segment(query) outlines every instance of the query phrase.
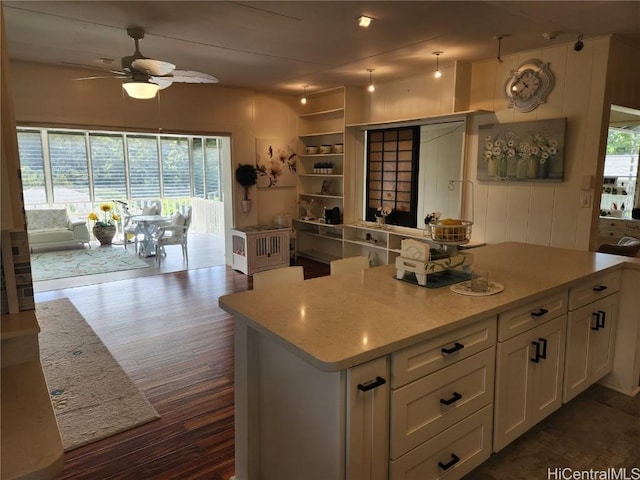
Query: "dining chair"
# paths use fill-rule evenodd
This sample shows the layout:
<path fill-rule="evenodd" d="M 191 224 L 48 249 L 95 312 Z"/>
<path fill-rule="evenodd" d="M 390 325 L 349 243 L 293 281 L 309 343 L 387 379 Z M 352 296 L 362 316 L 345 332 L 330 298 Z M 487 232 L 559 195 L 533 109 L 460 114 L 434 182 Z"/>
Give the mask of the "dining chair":
<path fill-rule="evenodd" d="M 370 264 L 368 256 L 362 255 L 361 256 L 347 257 L 342 259 L 334 260 L 330 262 L 330 274 L 333 275 L 349 271 L 360 270 L 365 269 L 370 267 Z"/>
<path fill-rule="evenodd" d="M 188 264 L 188 231 L 191 223 L 192 215 L 192 207 L 188 207 L 185 216 L 178 212 L 173 215 L 169 225 L 159 226 L 153 235 L 153 241 L 155 249 L 157 262 L 160 262 L 161 257 L 166 255 L 165 247 L 169 245 L 182 245 L 183 260 Z"/>
<path fill-rule="evenodd" d="M 141 215 L 162 215 L 162 204 L 161 200 L 154 200 L 147 203 L 149 204 L 143 206 Z"/>
<path fill-rule="evenodd" d="M 134 249 L 137 254 L 138 251 L 138 237 L 141 233 L 140 226 L 135 222 L 132 219 L 133 216 L 129 209 L 128 205 L 124 204 L 121 207 L 122 234 L 124 246 L 126 250 L 129 243 L 128 237 L 131 236 L 134 244 Z"/>
<path fill-rule="evenodd" d="M 253 289 L 256 290 L 271 286 L 282 286 L 298 282 L 304 280 L 304 270 L 302 266 L 289 266 L 253 273 Z"/>

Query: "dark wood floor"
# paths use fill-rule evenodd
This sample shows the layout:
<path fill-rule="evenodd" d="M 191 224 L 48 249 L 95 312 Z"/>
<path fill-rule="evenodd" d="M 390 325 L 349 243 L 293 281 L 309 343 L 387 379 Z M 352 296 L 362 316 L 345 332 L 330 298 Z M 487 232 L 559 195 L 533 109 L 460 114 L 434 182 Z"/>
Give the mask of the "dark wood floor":
<path fill-rule="evenodd" d="M 65 469 L 60 478 L 87 479 L 195 479 L 228 480 L 234 472 L 234 432 L 233 321 L 217 304 L 219 296 L 252 288 L 251 278 L 224 266 L 219 266 L 38 293 L 35 300 L 41 302 L 66 297 L 71 300 L 136 384 L 143 392 L 161 416 L 159 420 L 66 453 Z M 296 263 L 305 266 L 305 278 L 328 275 L 328 265 L 301 259 Z"/>

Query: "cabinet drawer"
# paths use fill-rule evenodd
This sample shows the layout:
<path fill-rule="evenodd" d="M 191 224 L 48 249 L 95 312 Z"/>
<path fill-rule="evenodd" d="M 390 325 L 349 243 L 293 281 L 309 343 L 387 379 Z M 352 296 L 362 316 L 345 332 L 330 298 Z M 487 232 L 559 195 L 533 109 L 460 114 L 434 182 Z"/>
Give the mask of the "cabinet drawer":
<path fill-rule="evenodd" d="M 397 388 L 419 378 L 477 353 L 494 345 L 496 340 L 496 317 L 490 317 L 476 323 L 439 336 L 393 354 L 391 358 L 391 388 Z"/>
<path fill-rule="evenodd" d="M 618 291 L 620 287 L 621 275 L 621 271 L 616 271 L 601 274 L 576 286 L 570 288 L 569 295 L 569 310 L 575 310 L 589 303 L 605 297 Z"/>
<path fill-rule="evenodd" d="M 460 422 L 396 460 L 390 462 L 390 480 L 407 480 L 411 479 L 430 480 L 460 478 L 489 458 L 491 450 L 492 405 L 489 405 Z"/>
<path fill-rule="evenodd" d="M 391 395 L 391 458 L 397 458 L 423 442 L 436 435 L 493 401 L 493 392 L 495 364 L 495 346 L 393 391 Z"/>
<path fill-rule="evenodd" d="M 559 294 L 542 298 L 520 307 L 514 308 L 498 315 L 498 341 L 504 341 L 567 312 L 568 294 L 566 291 Z"/>

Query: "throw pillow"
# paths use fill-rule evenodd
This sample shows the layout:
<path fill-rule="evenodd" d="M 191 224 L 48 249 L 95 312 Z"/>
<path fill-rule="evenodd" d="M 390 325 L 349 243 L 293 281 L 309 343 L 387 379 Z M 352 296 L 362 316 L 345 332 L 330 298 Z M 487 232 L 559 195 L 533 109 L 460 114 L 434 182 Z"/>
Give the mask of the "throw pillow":
<path fill-rule="evenodd" d="M 155 206 L 146 206 L 148 207 L 143 207 L 142 211 L 142 215 L 155 215 L 157 214 Z"/>

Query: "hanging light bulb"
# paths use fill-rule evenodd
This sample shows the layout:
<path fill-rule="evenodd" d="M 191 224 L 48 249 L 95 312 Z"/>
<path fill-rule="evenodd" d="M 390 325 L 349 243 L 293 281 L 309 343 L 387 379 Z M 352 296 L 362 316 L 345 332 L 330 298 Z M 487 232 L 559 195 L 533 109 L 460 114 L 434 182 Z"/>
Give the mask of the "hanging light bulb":
<path fill-rule="evenodd" d="M 368 90 L 369 92 L 373 92 L 375 91 L 375 87 L 372 81 L 372 72 L 375 70 L 373 69 L 367 69 L 367 70 L 369 73 L 369 83 Z"/>
<path fill-rule="evenodd" d="M 305 105 L 307 102 L 306 94 L 306 90 L 308 86 L 309 85 L 305 85 L 304 87 L 303 96 L 301 98 L 301 104 Z"/>
<path fill-rule="evenodd" d="M 433 52 L 434 55 L 436 55 L 436 70 L 434 74 L 435 79 L 436 78 L 440 78 L 442 75 L 441 71 L 439 69 L 439 56 L 444 52 L 440 51 Z"/>

